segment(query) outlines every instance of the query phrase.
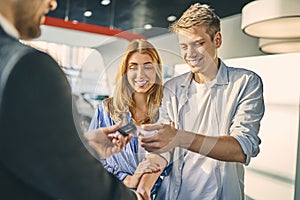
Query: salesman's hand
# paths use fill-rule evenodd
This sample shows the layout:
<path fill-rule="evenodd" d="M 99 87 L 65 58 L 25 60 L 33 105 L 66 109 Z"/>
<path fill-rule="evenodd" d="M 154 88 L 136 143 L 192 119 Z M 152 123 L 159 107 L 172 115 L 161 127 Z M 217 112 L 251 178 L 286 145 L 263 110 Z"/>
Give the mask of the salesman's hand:
<path fill-rule="evenodd" d="M 121 127 L 121 123 L 108 127 L 105 127 L 93 130 L 85 133 L 84 136 L 87 140 L 91 147 L 92 147 L 96 150 L 100 157 L 105 158 L 106 158 L 110 156 L 123 150 L 123 149 L 128 142 L 129 142 L 133 135 L 131 134 L 127 135 L 126 137 L 117 132 L 116 131 Z"/>

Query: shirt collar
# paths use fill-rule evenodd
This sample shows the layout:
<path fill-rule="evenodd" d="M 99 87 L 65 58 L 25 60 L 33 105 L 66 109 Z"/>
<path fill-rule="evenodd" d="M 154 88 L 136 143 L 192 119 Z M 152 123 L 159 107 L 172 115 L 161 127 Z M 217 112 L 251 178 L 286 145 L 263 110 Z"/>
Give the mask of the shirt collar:
<path fill-rule="evenodd" d="M 221 85 L 228 84 L 229 80 L 228 82 L 228 71 L 227 67 L 221 59 L 219 59 L 220 63 L 220 67 L 217 74 L 216 79 L 216 83 L 217 85 Z"/>
<path fill-rule="evenodd" d="M 185 74 L 187 74 L 184 80 L 181 84 L 181 87 L 189 86 L 191 82 L 193 77 L 193 73 L 192 72 L 188 72 Z"/>
<path fill-rule="evenodd" d="M 6 33 L 13 37 L 17 39 L 19 39 L 20 35 L 19 37 L 19 33 L 15 27 L 0 13 L 0 25 Z"/>
<path fill-rule="evenodd" d="M 216 79 L 216 83 L 214 84 L 221 85 L 228 84 L 228 72 L 227 67 L 221 59 L 219 59 L 220 63 L 220 67 L 217 74 Z M 189 86 L 191 82 L 193 77 L 193 73 L 192 72 L 188 72 L 186 78 L 185 76 L 185 80 L 181 83 L 181 87 Z"/>

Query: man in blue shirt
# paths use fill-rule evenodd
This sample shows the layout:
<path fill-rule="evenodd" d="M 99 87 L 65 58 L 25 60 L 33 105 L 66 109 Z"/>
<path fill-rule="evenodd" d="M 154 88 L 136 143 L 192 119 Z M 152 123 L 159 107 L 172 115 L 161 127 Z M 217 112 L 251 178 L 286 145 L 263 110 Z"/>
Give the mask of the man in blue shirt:
<path fill-rule="evenodd" d="M 220 19 L 208 6 L 195 3 L 170 27 L 177 33 L 182 56 L 185 61 L 190 68 L 190 72 L 186 73 L 167 81 L 164 87 L 164 93 L 159 120 L 163 123 L 171 121 L 172 125 L 157 124 L 144 126 L 144 130 L 157 130 L 158 134 L 148 137 L 140 137 L 142 146 L 150 152 L 167 152 L 162 154 L 173 167 L 169 176 L 165 177 L 158 195 L 156 199 L 181 199 L 210 199 L 239 200 L 244 199 L 244 165 L 248 165 L 251 157 L 255 157 L 259 152 L 260 139 L 258 135 L 261 120 L 264 113 L 263 90 L 262 82 L 259 76 L 253 72 L 245 69 L 229 67 L 218 58 L 217 49 L 222 45 L 222 36 L 220 32 Z"/>

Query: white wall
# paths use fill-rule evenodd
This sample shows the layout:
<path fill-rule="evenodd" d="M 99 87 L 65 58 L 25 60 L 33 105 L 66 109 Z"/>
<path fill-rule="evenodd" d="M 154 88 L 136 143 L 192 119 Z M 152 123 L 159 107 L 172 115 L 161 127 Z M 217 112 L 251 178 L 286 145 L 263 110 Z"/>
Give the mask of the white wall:
<path fill-rule="evenodd" d="M 229 17 L 223 18 L 221 20 L 221 31 L 223 38 L 222 44 L 219 50 L 219 56 L 224 59 L 234 58 L 247 57 L 252 56 L 263 55 L 263 53 L 259 50 L 258 43 L 258 39 L 247 35 L 241 30 L 241 14 L 237 14 Z"/>
<path fill-rule="evenodd" d="M 255 199 L 260 200 L 270 199 L 275 200 L 286 200 L 293 199 L 294 195 L 294 187 L 296 168 L 297 148 L 298 136 L 300 84 L 299 74 L 300 76 L 300 53 L 286 54 L 263 56 L 241 58 L 237 59 L 225 60 L 225 64 L 242 67 L 253 70 L 261 76 L 264 86 L 264 95 L 266 108 L 264 117 L 261 124 L 261 129 L 259 135 L 262 140 L 261 146 L 261 151 L 259 155 L 251 161 L 250 165 L 246 169 L 246 173 L 245 184 L 246 194 Z"/>

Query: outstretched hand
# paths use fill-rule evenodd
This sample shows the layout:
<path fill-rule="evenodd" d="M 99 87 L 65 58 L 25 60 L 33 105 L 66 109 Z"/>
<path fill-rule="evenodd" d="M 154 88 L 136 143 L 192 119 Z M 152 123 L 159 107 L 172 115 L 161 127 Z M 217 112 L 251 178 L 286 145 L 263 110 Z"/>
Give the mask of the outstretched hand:
<path fill-rule="evenodd" d="M 104 127 L 87 132 L 84 135 L 90 146 L 96 150 L 100 157 L 105 158 L 109 157 L 110 156 L 123 150 L 123 149 L 128 142 L 129 142 L 133 135 L 131 134 L 125 137 L 116 131 L 121 127 L 121 123 L 117 124 L 109 127 Z"/>

